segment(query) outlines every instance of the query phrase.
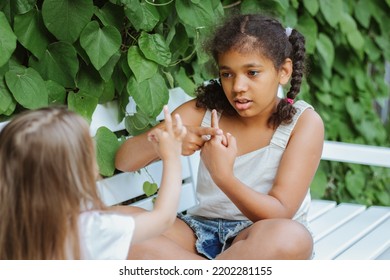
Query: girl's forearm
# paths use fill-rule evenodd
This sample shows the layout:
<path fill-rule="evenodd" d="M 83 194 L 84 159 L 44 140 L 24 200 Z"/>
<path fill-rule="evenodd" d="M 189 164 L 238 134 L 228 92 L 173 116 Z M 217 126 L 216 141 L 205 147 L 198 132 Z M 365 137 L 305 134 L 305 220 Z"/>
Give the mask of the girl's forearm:
<path fill-rule="evenodd" d="M 163 169 L 162 180 L 160 184 L 160 187 L 153 211 L 159 211 L 160 217 L 164 219 L 166 218 L 168 223 L 172 223 L 175 219 L 178 207 L 180 197 L 180 193 L 182 185 L 182 170 L 180 157 L 178 157 L 163 161 Z"/>
<path fill-rule="evenodd" d="M 233 175 L 231 179 L 227 177 L 223 180 L 216 182 L 219 187 L 240 210 L 246 217 L 254 222 L 262 219 L 273 218 L 291 218 L 291 213 L 277 198 L 267 194 L 259 193 L 250 188 L 235 177 Z"/>
<path fill-rule="evenodd" d="M 136 171 L 144 167 L 159 158 L 153 146 L 147 139 L 147 134 L 145 133 L 140 135 L 127 139 L 121 146 L 118 150 L 115 157 L 115 167 L 119 170 L 126 172 L 132 171 Z"/>

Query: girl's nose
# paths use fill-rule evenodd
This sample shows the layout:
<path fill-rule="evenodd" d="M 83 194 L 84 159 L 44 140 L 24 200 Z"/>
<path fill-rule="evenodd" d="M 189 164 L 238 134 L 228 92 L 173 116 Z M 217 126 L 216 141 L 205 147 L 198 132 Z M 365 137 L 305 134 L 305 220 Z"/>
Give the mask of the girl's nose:
<path fill-rule="evenodd" d="M 240 93 L 238 92 L 243 92 L 247 91 L 247 82 L 244 76 L 237 75 L 234 80 L 233 88 L 234 92 Z"/>

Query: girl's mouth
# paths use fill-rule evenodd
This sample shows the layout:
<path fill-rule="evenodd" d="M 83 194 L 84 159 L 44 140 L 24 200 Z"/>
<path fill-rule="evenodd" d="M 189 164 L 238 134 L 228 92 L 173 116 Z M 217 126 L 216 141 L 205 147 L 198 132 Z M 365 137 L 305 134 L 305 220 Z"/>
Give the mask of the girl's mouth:
<path fill-rule="evenodd" d="M 238 110 L 245 110 L 249 109 L 250 105 L 251 107 L 252 101 L 248 99 L 243 98 L 241 99 L 236 99 L 234 100 L 235 106 Z"/>

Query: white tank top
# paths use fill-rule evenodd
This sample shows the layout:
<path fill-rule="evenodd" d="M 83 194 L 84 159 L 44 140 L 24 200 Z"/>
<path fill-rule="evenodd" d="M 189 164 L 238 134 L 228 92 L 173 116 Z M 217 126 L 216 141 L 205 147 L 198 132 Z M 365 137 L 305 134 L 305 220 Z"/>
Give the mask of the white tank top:
<path fill-rule="evenodd" d="M 240 181 L 258 192 L 267 194 L 272 187 L 281 158 L 297 121 L 305 109 L 309 108 L 313 109 L 313 107 L 304 101 L 300 100 L 293 105 L 297 110 L 291 123 L 279 125 L 272 137 L 269 145 L 262 148 L 237 157 L 234 164 L 234 174 Z M 225 194 L 216 186 L 201 159 L 200 161 L 197 183 L 197 196 L 199 204 L 188 211 L 189 214 L 211 218 L 220 218 L 234 220 L 248 220 Z M 309 189 L 303 202 L 293 218 L 307 226 L 306 216 L 309 209 L 311 198 Z M 207 110 L 202 122 L 202 126 L 211 127 L 211 111 Z"/>

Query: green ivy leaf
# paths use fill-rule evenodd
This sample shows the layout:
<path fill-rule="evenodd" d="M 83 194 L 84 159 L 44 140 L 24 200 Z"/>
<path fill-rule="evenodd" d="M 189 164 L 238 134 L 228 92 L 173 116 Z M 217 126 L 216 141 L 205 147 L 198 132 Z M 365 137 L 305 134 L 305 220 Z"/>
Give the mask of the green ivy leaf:
<path fill-rule="evenodd" d="M 383 129 L 382 125 L 370 120 L 362 119 L 361 122 L 356 124 L 356 127 L 364 138 L 366 139 L 368 143 L 375 143 L 375 139 L 385 138 L 386 134 Z"/>
<path fill-rule="evenodd" d="M 12 94 L 7 87 L 5 81 L 5 79 L 1 78 L 0 81 L 0 115 L 5 113 L 10 107 L 15 102 L 12 96 Z"/>
<path fill-rule="evenodd" d="M 108 82 L 104 83 L 102 94 L 99 99 L 99 104 L 103 104 L 110 101 L 114 99 L 115 95 L 115 88 L 113 80 L 109 80 Z"/>
<path fill-rule="evenodd" d="M 99 70 L 99 73 L 103 80 L 107 82 L 111 80 L 114 70 L 121 56 L 120 51 L 118 51 L 112 56 L 111 57 L 107 63 Z"/>
<path fill-rule="evenodd" d="M 79 93 L 71 92 L 69 92 L 67 101 L 69 109 L 70 109 L 76 112 L 82 116 L 90 123 L 92 119 L 92 115 L 95 110 L 98 103 L 98 98 L 96 97 L 91 96 L 86 93 L 82 91 L 77 92 Z"/>
<path fill-rule="evenodd" d="M 380 57 L 382 53 L 381 52 L 381 51 L 375 43 L 370 37 L 366 35 L 364 38 L 364 50 L 365 52 L 368 56 L 370 61 L 377 61 Z"/>
<path fill-rule="evenodd" d="M 101 69 L 109 60 L 119 49 L 121 44 L 121 36 L 119 32 L 115 27 L 109 26 L 105 26 L 101 29 L 97 21 L 90 21 L 84 29 L 80 35 L 80 43 L 83 48 L 86 52 L 92 63 L 97 70 Z"/>
<path fill-rule="evenodd" d="M 9 2 L 11 2 L 11 6 L 14 13 L 17 14 L 23 14 L 28 12 L 33 9 L 36 4 L 36 0 L 13 0 Z"/>
<path fill-rule="evenodd" d="M 53 81 L 49 80 L 44 82 L 48 91 L 49 104 L 64 105 L 66 102 L 66 91 L 64 87 Z"/>
<path fill-rule="evenodd" d="M 58 40 L 73 43 L 77 40 L 84 27 L 89 23 L 94 12 L 93 0 L 85 0 L 81 1 L 73 0 L 44 0 L 42 7 L 42 15 L 46 27 Z"/>
<path fill-rule="evenodd" d="M 352 121 L 356 122 L 360 121 L 363 116 L 363 111 L 359 103 L 355 102 L 354 102 L 352 97 L 347 97 L 345 101 L 345 105 L 348 113 L 350 115 L 352 119 Z"/>
<path fill-rule="evenodd" d="M 343 11 L 343 1 L 341 0 L 321 0 L 320 2 L 319 0 L 320 9 L 326 20 L 329 24 L 331 26 L 335 28 L 337 24 L 338 24 L 342 17 Z"/>
<path fill-rule="evenodd" d="M 375 193 L 375 195 L 378 200 L 383 205 L 390 205 L 390 192 L 387 190 L 383 191 L 382 191 Z"/>
<path fill-rule="evenodd" d="M 1 33 L 0 40 L 0 67 L 4 65 L 10 58 L 12 54 L 16 48 L 17 37 L 16 37 L 11 28 L 4 13 L 0 11 L 0 35 Z"/>
<path fill-rule="evenodd" d="M 16 101 L 24 107 L 28 109 L 35 109 L 49 105 L 48 104 L 48 93 L 44 81 L 37 71 L 32 68 L 23 68 L 19 67 L 19 68 L 12 70 L 8 71 L 5 75 L 6 84 L 12 93 Z"/>
<path fill-rule="evenodd" d="M 290 6 L 286 12 L 284 14 L 284 22 L 285 26 L 294 27 L 296 26 L 298 21 L 298 17 L 297 10 Z"/>
<path fill-rule="evenodd" d="M 323 33 L 319 33 L 318 39 L 316 42 L 316 46 L 319 53 L 328 68 L 331 68 L 334 60 L 335 54 L 333 43 L 329 37 Z"/>
<path fill-rule="evenodd" d="M 124 10 L 127 17 L 137 31 L 142 30 L 147 32 L 152 31 L 159 21 L 160 17 L 159 13 L 156 7 L 144 2 L 133 1 L 126 5 Z"/>
<path fill-rule="evenodd" d="M 94 69 L 92 65 L 82 65 L 77 75 L 77 87 L 84 92 L 99 99 L 102 94 L 104 86 L 104 82 L 98 72 Z"/>
<path fill-rule="evenodd" d="M 184 90 L 188 95 L 193 96 L 195 95 L 195 91 L 196 87 L 195 83 L 188 77 L 183 67 L 180 67 L 179 71 L 175 73 L 175 78 L 177 85 L 178 86 Z"/>
<path fill-rule="evenodd" d="M 352 78 L 355 80 L 355 85 L 356 83 L 357 88 L 363 91 L 367 90 L 366 89 L 366 75 L 363 69 L 356 68 L 356 69 Z"/>
<path fill-rule="evenodd" d="M 133 136 L 136 136 L 148 130 L 153 127 L 153 126 L 150 121 L 150 120 L 145 114 L 141 112 L 138 112 L 133 115 L 129 115 L 125 117 L 125 127 L 128 133 Z"/>
<path fill-rule="evenodd" d="M 49 44 L 49 38 L 46 30 L 44 26 L 42 21 L 42 17 L 40 11 L 34 9 L 27 13 L 20 15 L 15 16 L 14 25 L 14 31 L 18 38 L 18 40 L 24 47 L 30 51 L 39 59 L 42 57 L 46 49 Z"/>
<path fill-rule="evenodd" d="M 134 75 L 136 79 L 139 83 L 143 81 L 152 77 L 157 73 L 158 68 L 158 64 L 152 61 L 145 58 L 138 47 L 137 46 L 133 46 L 128 49 L 127 58 L 128 64 Z"/>
<path fill-rule="evenodd" d="M 105 26 L 113 26 L 117 29 L 120 30 L 124 27 L 124 23 L 123 19 L 125 15 L 122 7 L 108 2 L 102 8 L 97 10 L 95 14 L 103 24 Z"/>
<path fill-rule="evenodd" d="M 112 77 L 111 77 L 114 82 L 115 87 L 117 92 L 122 95 L 122 93 L 126 87 L 127 82 L 129 77 L 126 74 L 123 69 L 124 64 L 128 67 L 127 59 L 127 55 L 124 53 L 122 53 L 117 63 L 114 68 L 113 72 Z M 127 96 L 127 103 L 128 101 L 128 97 L 127 93 L 123 94 Z"/>
<path fill-rule="evenodd" d="M 341 16 L 339 23 L 340 27 L 340 29 L 343 33 L 347 35 L 348 33 L 356 31 L 357 26 L 355 21 L 349 14 L 345 13 Z"/>
<path fill-rule="evenodd" d="M 313 54 L 315 50 L 316 45 L 317 35 L 318 29 L 316 21 L 310 16 L 308 15 L 304 15 L 299 18 L 297 29 L 305 36 L 306 48 L 306 50 L 308 54 Z"/>
<path fill-rule="evenodd" d="M 348 40 L 350 44 L 355 50 L 359 51 L 363 51 L 365 46 L 364 41 L 364 40 L 361 33 L 357 30 L 355 30 L 355 31 L 348 34 L 347 37 Z"/>
<path fill-rule="evenodd" d="M 151 78 L 139 83 L 133 78 L 130 78 L 127 86 L 127 90 L 141 110 L 149 117 L 154 118 L 158 116 L 162 109 L 164 105 L 168 103 L 169 96 L 169 92 L 164 80 L 161 75 L 158 73 Z"/>
<path fill-rule="evenodd" d="M 328 106 L 332 105 L 333 101 L 333 100 L 332 96 L 328 93 L 319 93 L 317 96 L 319 101 L 323 104 L 327 106 Z"/>
<path fill-rule="evenodd" d="M 355 17 L 364 28 L 368 28 L 372 14 L 371 15 L 372 8 L 376 8 L 371 6 L 371 1 L 360 1 L 362 0 L 358 1 L 357 2 L 354 8 Z"/>
<path fill-rule="evenodd" d="M 163 37 L 159 34 L 149 34 L 145 32 L 142 32 L 138 40 L 138 44 L 141 51 L 146 58 L 155 62 L 165 67 L 169 66 L 171 59 L 171 53 Z"/>
<path fill-rule="evenodd" d="M 30 58 L 30 65 L 38 71 L 45 80 L 52 80 L 58 83 L 66 88 L 71 88 L 75 86 L 75 79 L 79 68 L 79 64 L 76 51 L 74 47 L 70 44 L 65 42 L 56 42 L 49 45 L 43 57 L 39 60 L 33 57 Z"/>
<path fill-rule="evenodd" d="M 176 10 L 180 20 L 185 24 L 192 27 L 197 28 L 201 27 L 210 26 L 214 24 L 215 20 L 216 20 L 222 15 L 214 13 L 213 5 L 212 1 L 202 1 L 196 2 L 184 0 L 176 0 L 175 3 Z"/>
<path fill-rule="evenodd" d="M 319 10 L 319 4 L 317 0 L 304 0 L 303 3 L 304 6 L 310 14 L 311 15 L 313 16 L 316 15 Z"/>
<path fill-rule="evenodd" d="M 381 48 L 384 54 L 384 56 L 389 62 L 390 60 L 390 41 L 388 35 L 386 34 L 387 35 L 380 36 L 376 36 L 374 40 Z"/>
<path fill-rule="evenodd" d="M 310 189 L 311 194 L 313 198 L 322 198 L 327 188 L 327 175 L 323 169 L 319 168 L 316 173 L 311 184 Z"/>
<path fill-rule="evenodd" d="M 153 195 L 157 193 L 158 187 L 156 183 L 152 183 L 148 181 L 145 181 L 143 184 L 143 190 L 148 197 Z"/>
<path fill-rule="evenodd" d="M 359 195 L 363 192 L 365 184 L 365 179 L 364 175 L 360 172 L 358 173 L 354 173 L 349 170 L 346 174 L 345 179 L 346 187 L 349 193 L 355 198 L 359 197 Z"/>
<path fill-rule="evenodd" d="M 120 143 L 114 133 L 106 127 L 102 126 L 104 127 L 99 127 L 94 138 L 96 143 L 96 153 L 97 161 L 99 168 L 99 173 L 104 176 L 112 176 L 115 171 L 115 155 L 120 145 Z"/>
<path fill-rule="evenodd" d="M 170 35 L 172 37 L 168 37 L 167 41 L 169 44 L 170 48 L 172 51 L 172 60 L 180 59 L 178 58 L 180 57 L 184 57 L 186 56 L 186 52 L 189 48 L 190 47 L 189 40 L 188 36 L 183 25 L 179 23 L 174 26 L 176 27 L 171 29 L 168 36 Z"/>

